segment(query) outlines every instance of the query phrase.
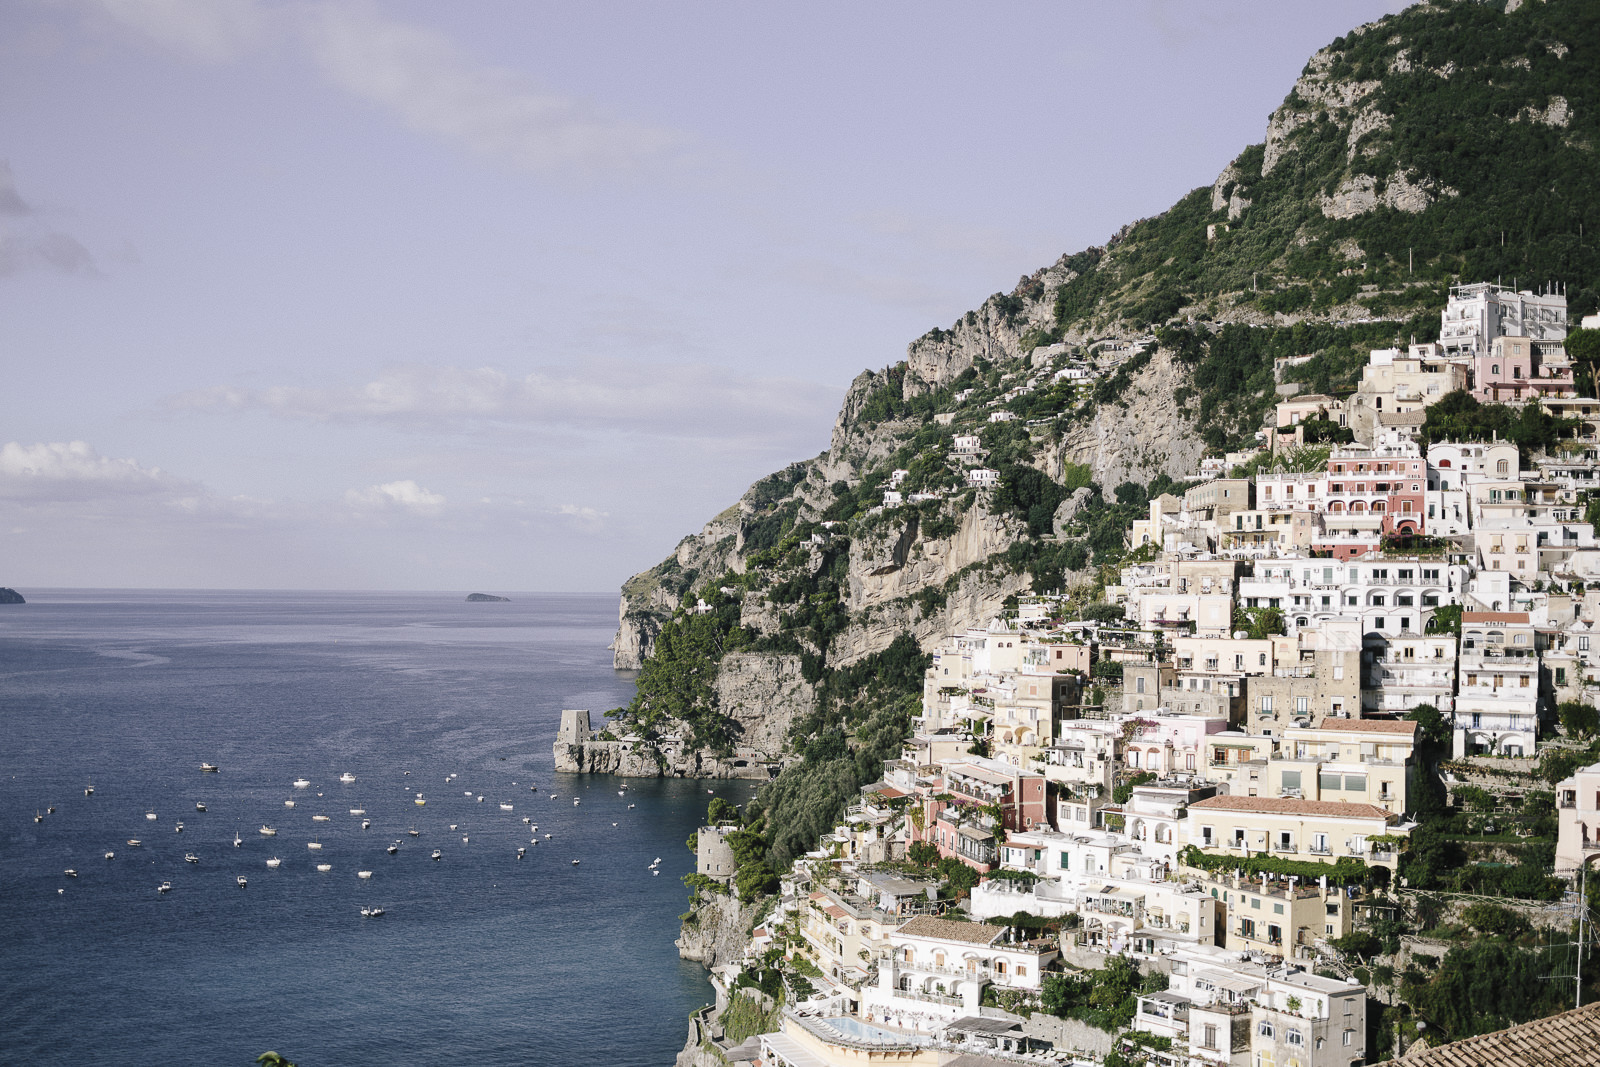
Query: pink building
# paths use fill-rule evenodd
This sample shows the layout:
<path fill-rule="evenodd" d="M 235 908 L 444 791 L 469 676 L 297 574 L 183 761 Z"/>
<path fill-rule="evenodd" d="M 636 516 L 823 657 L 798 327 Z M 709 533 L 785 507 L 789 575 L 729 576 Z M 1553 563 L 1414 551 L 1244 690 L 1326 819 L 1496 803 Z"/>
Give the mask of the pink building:
<path fill-rule="evenodd" d="M 1487 352 L 1474 355 L 1471 391 L 1476 398 L 1485 403 L 1517 402 L 1549 396 L 1566 397 L 1576 395 L 1572 365 L 1568 362 L 1561 342 L 1536 340 L 1525 336 L 1503 336 L 1492 339 Z"/>
<path fill-rule="evenodd" d="M 1348 449 L 1335 451 L 1328 462 L 1326 512 L 1330 516 L 1382 516 L 1379 524 L 1383 533 L 1421 534 L 1425 532 L 1425 497 L 1427 482 L 1425 460 L 1414 450 L 1395 447 L 1378 450 Z M 1334 553 L 1342 558 L 1361 553 L 1364 549 L 1348 553 Z"/>

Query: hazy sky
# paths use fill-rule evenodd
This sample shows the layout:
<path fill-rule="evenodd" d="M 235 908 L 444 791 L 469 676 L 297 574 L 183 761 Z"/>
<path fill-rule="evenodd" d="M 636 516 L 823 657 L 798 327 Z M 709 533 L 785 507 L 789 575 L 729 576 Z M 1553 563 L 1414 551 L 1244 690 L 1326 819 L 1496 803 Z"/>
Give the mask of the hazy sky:
<path fill-rule="evenodd" d="M 1354 26 L 1402 6 L 1389 0 L 984 3 L 346 2 L 339 0 L 0 0 L 0 585 L 569 590 L 604 590 L 657 561 L 763 474 L 825 448 L 839 398 L 853 375 L 903 359 L 906 343 L 1029 273 L 1210 181 L 1244 144 L 1255 142 L 1311 52 Z"/>

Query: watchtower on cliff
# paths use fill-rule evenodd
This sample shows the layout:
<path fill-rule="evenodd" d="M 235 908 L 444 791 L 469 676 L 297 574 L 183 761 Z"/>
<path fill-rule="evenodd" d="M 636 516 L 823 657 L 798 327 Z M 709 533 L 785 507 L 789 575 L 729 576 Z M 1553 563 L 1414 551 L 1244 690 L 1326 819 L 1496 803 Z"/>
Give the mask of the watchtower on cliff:
<path fill-rule="evenodd" d="M 556 743 L 579 744 L 590 742 L 592 735 L 589 710 L 567 710 L 562 711 L 560 725 L 556 739 Z"/>

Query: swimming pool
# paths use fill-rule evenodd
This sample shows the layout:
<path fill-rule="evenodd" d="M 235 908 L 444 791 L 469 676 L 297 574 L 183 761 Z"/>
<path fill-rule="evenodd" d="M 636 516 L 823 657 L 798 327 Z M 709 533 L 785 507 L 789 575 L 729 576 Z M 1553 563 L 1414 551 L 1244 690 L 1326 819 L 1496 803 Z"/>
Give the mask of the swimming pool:
<path fill-rule="evenodd" d="M 928 1039 L 924 1036 L 895 1032 L 868 1024 L 857 1018 L 848 1016 L 826 1018 L 827 1024 L 844 1035 L 859 1040 L 884 1043 L 925 1043 Z"/>

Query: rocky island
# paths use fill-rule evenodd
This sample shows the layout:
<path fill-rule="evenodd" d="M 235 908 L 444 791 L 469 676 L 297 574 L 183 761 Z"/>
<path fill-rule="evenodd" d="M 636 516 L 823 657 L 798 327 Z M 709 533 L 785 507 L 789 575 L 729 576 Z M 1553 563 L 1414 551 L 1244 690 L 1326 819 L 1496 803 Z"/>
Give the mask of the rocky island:
<path fill-rule="evenodd" d="M 473 603 L 487 603 L 491 602 L 498 603 L 510 602 L 510 598 L 488 594 L 480 593 L 471 593 L 466 598 L 466 602 Z"/>
<path fill-rule="evenodd" d="M 6 587 L 0 587 L 0 604 L 22 604 L 26 603 L 24 597 L 13 589 Z"/>

